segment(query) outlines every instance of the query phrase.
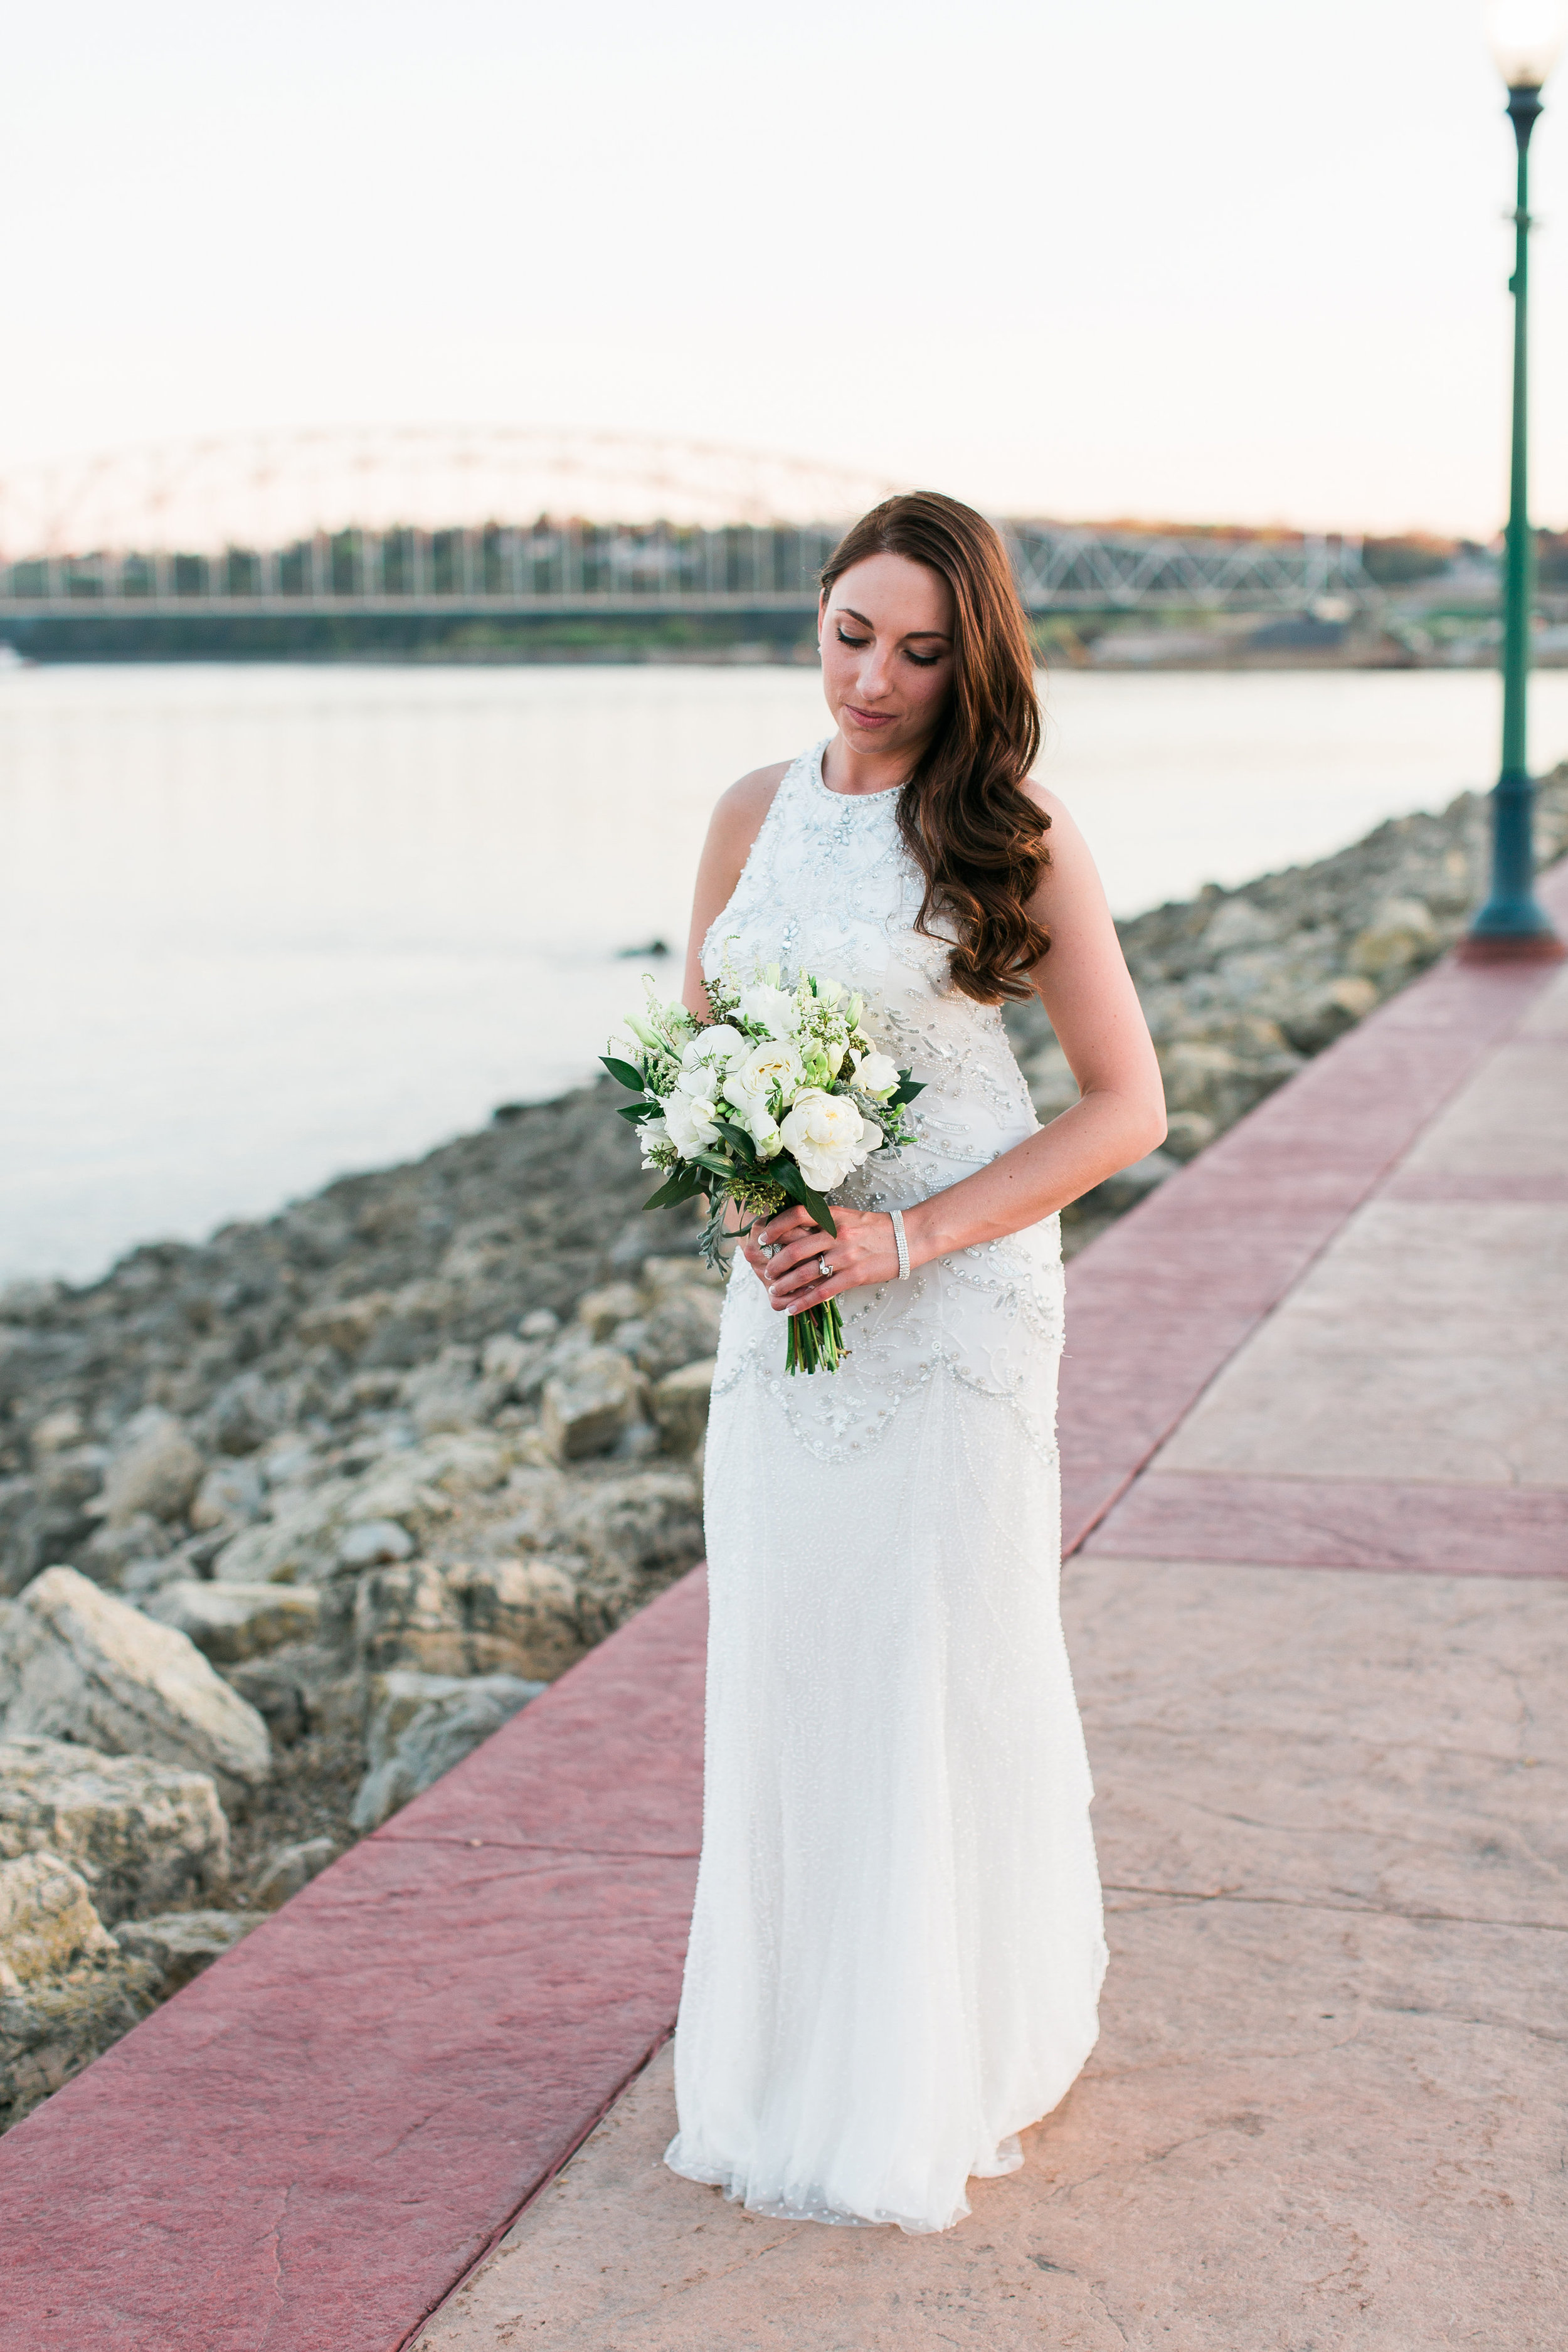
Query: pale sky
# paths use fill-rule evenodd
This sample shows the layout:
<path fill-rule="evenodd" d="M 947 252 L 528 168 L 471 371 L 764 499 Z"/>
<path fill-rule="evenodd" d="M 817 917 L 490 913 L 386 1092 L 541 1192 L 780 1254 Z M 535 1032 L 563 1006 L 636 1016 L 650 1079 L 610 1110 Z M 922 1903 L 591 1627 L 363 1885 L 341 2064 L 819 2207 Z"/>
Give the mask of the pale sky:
<path fill-rule="evenodd" d="M 792 451 L 947 489 L 999 511 L 1492 531 L 1504 507 L 1512 145 L 1476 0 L 798 0 L 764 9 L 704 0 L 545 7 L 536 0 L 277 0 L 261 11 L 208 0 L 85 0 L 49 11 L 10 1 L 2 26 L 6 361 L 0 394 L 0 468 L 29 457 L 259 424 L 567 422 L 677 433 Z M 1568 520 L 1568 66 L 1536 132 L 1536 516 Z"/>

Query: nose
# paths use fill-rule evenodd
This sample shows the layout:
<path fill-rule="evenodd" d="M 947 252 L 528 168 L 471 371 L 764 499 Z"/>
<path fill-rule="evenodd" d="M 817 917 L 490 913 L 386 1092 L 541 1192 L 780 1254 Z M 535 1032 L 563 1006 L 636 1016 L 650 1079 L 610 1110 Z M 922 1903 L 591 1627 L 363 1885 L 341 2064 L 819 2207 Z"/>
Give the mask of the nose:
<path fill-rule="evenodd" d="M 879 644 L 875 644 L 866 654 L 858 673 L 858 692 L 862 698 L 868 702 L 885 698 L 891 688 L 889 654 Z"/>

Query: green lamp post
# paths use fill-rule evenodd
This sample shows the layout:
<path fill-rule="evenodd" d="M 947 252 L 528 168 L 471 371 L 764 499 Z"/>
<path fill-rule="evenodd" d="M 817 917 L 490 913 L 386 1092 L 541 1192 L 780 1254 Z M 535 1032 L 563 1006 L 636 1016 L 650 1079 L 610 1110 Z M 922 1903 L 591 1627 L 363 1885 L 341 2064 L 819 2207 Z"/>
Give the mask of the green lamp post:
<path fill-rule="evenodd" d="M 1566 952 L 1535 896 L 1532 827 L 1534 787 L 1528 767 L 1527 702 L 1533 584 L 1533 541 L 1528 518 L 1528 156 L 1531 133 L 1542 109 L 1541 90 L 1563 43 L 1561 0 L 1493 0 L 1487 16 L 1493 55 L 1509 89 L 1507 110 L 1517 138 L 1516 263 L 1510 287 L 1514 306 L 1510 500 L 1506 541 L 1502 761 L 1493 799 L 1492 867 L 1489 892 L 1459 950 L 1463 961 L 1479 962 L 1557 960 Z"/>

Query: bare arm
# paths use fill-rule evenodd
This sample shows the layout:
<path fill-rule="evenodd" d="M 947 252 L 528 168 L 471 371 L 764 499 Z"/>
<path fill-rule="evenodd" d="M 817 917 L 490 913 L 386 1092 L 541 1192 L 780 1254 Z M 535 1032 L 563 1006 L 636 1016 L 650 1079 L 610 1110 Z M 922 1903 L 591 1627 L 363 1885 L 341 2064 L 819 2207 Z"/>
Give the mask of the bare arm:
<path fill-rule="evenodd" d="M 1032 911 L 1051 935 L 1051 946 L 1032 977 L 1080 1090 L 1080 1099 L 1032 1138 L 905 1215 L 911 1258 L 916 1263 L 1010 1234 L 1057 1211 L 1156 1147 L 1167 1131 L 1163 1086 L 1154 1050 L 1091 856 L 1073 819 L 1055 796 L 1033 786 L 1033 794 L 1053 818 L 1048 839 L 1052 860 L 1032 902 Z"/>
<path fill-rule="evenodd" d="M 1032 901 L 1032 911 L 1050 935 L 1051 946 L 1031 976 L 1080 1089 L 1080 1101 L 985 1167 L 903 1214 L 911 1265 L 1006 1235 L 1038 1222 L 1158 1146 L 1166 1132 L 1163 1093 L 1157 1060 L 1094 864 L 1075 823 L 1055 796 L 1032 784 L 1027 788 L 1051 816 L 1051 862 Z M 745 1255 L 769 1286 L 773 1305 L 794 1313 L 847 1288 L 890 1280 L 899 1271 L 890 1222 L 884 1213 L 836 1210 L 840 1236 L 826 1246 L 803 1209 L 789 1209 L 746 1240 Z M 819 1252 L 828 1256 L 835 1272 L 825 1281 L 815 1270 Z M 763 1241 L 784 1244 L 770 1261 L 763 1252 Z"/>
<path fill-rule="evenodd" d="M 703 1022 L 711 1018 L 711 1012 L 701 966 L 701 950 L 708 932 L 732 896 L 749 855 L 789 765 L 787 761 L 754 771 L 728 789 L 715 806 L 699 866 L 682 992 L 685 1007 Z"/>

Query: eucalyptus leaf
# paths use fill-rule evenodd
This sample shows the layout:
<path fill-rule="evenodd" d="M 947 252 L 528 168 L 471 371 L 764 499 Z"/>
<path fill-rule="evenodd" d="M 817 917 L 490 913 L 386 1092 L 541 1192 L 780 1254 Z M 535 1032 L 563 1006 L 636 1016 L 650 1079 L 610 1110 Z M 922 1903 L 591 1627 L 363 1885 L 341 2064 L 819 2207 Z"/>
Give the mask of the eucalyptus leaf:
<path fill-rule="evenodd" d="M 630 1064 L 617 1057 L 606 1055 L 600 1057 L 603 1066 L 614 1079 L 640 1095 L 644 1092 L 646 1082 L 642 1073 Z"/>

